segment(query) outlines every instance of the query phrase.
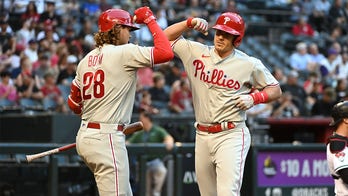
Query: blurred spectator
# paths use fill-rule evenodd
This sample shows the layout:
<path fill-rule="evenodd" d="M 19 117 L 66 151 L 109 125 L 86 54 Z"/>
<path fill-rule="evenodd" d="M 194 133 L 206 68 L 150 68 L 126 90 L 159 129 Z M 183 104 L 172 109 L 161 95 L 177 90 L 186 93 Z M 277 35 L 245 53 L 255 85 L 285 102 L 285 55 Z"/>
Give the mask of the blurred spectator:
<path fill-rule="evenodd" d="M 315 67 L 319 67 L 320 62 L 324 60 L 326 57 L 319 51 L 318 44 L 314 42 L 310 43 L 312 44 L 309 44 L 309 55 L 312 62 L 315 63 Z"/>
<path fill-rule="evenodd" d="M 315 2 L 314 2 L 311 0 L 302 0 L 303 14 L 305 16 L 308 18 L 313 12 L 314 10 L 314 6 L 316 2 L 318 0 L 314 0 Z"/>
<path fill-rule="evenodd" d="M 0 106 L 12 106 L 18 104 L 16 103 L 17 99 L 17 92 L 16 88 L 11 80 L 11 74 L 10 72 L 5 70 L 0 73 L 0 80 L 1 78 L 0 85 Z"/>
<path fill-rule="evenodd" d="M 35 39 L 31 39 L 30 41 L 29 39 L 28 46 L 24 51 L 24 53 L 28 58 L 29 56 L 30 61 L 33 63 L 38 61 L 38 45 L 36 40 Z"/>
<path fill-rule="evenodd" d="M 168 26 L 174 23 L 177 18 L 178 17 L 177 12 L 174 5 L 176 5 L 177 4 L 172 1 L 166 0 L 162 0 L 157 3 L 159 3 L 158 7 L 160 8 L 158 9 L 163 9 L 165 10 L 166 18 L 168 23 L 167 26 Z"/>
<path fill-rule="evenodd" d="M 338 72 L 337 77 L 340 79 L 348 79 L 348 52 L 343 52 L 342 55 L 342 65 L 341 63 L 338 67 L 338 71 L 337 69 Z"/>
<path fill-rule="evenodd" d="M 7 27 L 9 26 L 8 21 L 2 20 L 0 20 L 0 47 L 1 45 L 3 49 L 5 47 L 9 48 L 13 53 L 15 50 L 16 43 L 15 36 L 11 33 L 7 32 Z M 4 53 L 4 50 L 3 51 Z"/>
<path fill-rule="evenodd" d="M 27 21 L 34 24 L 38 24 L 40 18 L 40 14 L 38 12 L 37 7 L 35 3 L 35 1 L 29 1 L 29 2 L 26 7 L 25 11 L 21 16 L 21 20 L 22 22 Z"/>
<path fill-rule="evenodd" d="M 315 63 L 311 61 L 311 58 L 307 51 L 307 44 L 304 42 L 300 42 L 296 44 L 296 51 L 291 54 L 289 61 L 291 68 L 297 71 L 302 76 L 306 77 L 310 71 L 316 70 Z"/>
<path fill-rule="evenodd" d="M 45 73 L 44 78 L 44 83 L 40 90 L 42 90 L 41 91 L 43 95 L 43 105 L 45 110 L 52 110 L 58 112 L 65 113 L 69 110 L 67 110 L 67 106 L 60 90 L 56 84 L 54 74 L 49 71 Z"/>
<path fill-rule="evenodd" d="M 20 72 L 22 73 L 17 77 L 16 82 L 16 86 L 18 93 L 19 100 L 19 104 L 24 107 L 42 107 L 42 104 L 43 94 L 37 86 L 34 78 L 36 77 L 31 74 L 31 72 L 24 71 Z"/>
<path fill-rule="evenodd" d="M 156 17 L 157 22 L 162 29 L 164 29 L 168 27 L 168 23 L 166 9 L 163 7 L 159 7 L 157 10 L 155 15 Z"/>
<path fill-rule="evenodd" d="M 33 73 L 37 76 L 38 80 L 38 82 L 37 84 L 40 89 L 44 82 L 44 75 L 48 72 L 54 73 L 56 77 L 59 72 L 58 67 L 59 66 L 52 66 L 50 61 L 50 57 L 48 53 L 47 52 L 39 54 L 39 61 L 35 63 L 33 67 Z"/>
<path fill-rule="evenodd" d="M 173 86 L 177 84 L 174 84 L 177 83 L 178 87 L 172 87 L 172 93 L 171 91 L 170 96 L 169 107 L 171 112 L 185 114 L 193 114 L 192 94 L 190 89 L 189 82 L 187 78 L 184 78 L 174 83 L 173 84 Z"/>
<path fill-rule="evenodd" d="M 319 83 L 320 85 L 321 83 L 320 84 L 321 81 L 319 75 L 317 72 L 311 72 L 306 80 L 304 81 L 303 86 L 304 89 L 308 95 L 312 92 L 313 92 L 314 88 L 315 88 L 315 84 Z"/>
<path fill-rule="evenodd" d="M 343 63 L 343 59 L 341 53 L 342 53 L 342 49 L 341 44 L 340 42 L 333 42 L 331 46 L 328 48 L 332 48 L 336 50 L 338 54 L 334 60 L 335 63 L 337 64 L 341 64 Z"/>
<path fill-rule="evenodd" d="M 337 42 L 341 42 L 342 38 L 344 37 L 343 34 L 342 28 L 339 26 L 334 26 L 329 29 L 327 33 L 330 35 L 323 36 L 325 42 L 325 46 L 327 47 L 331 47 L 333 43 Z"/>
<path fill-rule="evenodd" d="M 9 12 L 5 11 L 7 10 L 4 10 L 0 11 L 0 21 L 4 21 L 9 23 Z M 10 24 L 8 24 L 6 28 L 6 32 L 7 32 L 11 34 L 15 33 L 14 32 Z"/>
<path fill-rule="evenodd" d="M 56 32 L 55 27 L 52 22 L 53 21 L 47 20 L 44 23 L 44 27 L 42 31 L 38 32 L 37 36 L 36 37 L 37 40 L 41 40 L 45 39 L 46 40 L 50 43 L 57 42 L 61 41 L 60 40 L 59 34 Z"/>
<path fill-rule="evenodd" d="M 309 76 L 304 82 L 303 86 L 308 96 L 307 97 L 307 102 L 306 107 L 307 105 L 307 110 L 310 111 L 314 103 L 320 98 L 321 98 L 324 86 L 321 82 L 321 80 L 318 73 L 316 72 L 311 72 L 309 75 Z"/>
<path fill-rule="evenodd" d="M 271 115 L 273 117 L 284 117 L 288 118 L 301 116 L 300 115 L 300 110 L 294 101 L 292 93 L 288 91 L 284 91 L 282 95 L 278 100 L 273 103 L 273 111 Z"/>
<path fill-rule="evenodd" d="M 317 0 L 314 4 L 314 9 L 312 14 L 309 19 L 310 23 L 314 25 L 314 30 L 315 28 L 318 32 L 322 32 L 327 30 L 328 23 L 327 18 L 329 10 L 331 6 L 331 4 L 329 0 Z"/>
<path fill-rule="evenodd" d="M 12 53 L 11 58 L 11 66 L 9 68 L 10 72 L 11 71 L 16 68 L 20 67 L 20 60 L 23 55 L 24 57 L 24 52 L 25 46 L 21 44 L 17 44 L 14 52 Z"/>
<path fill-rule="evenodd" d="M 346 17 L 346 21 L 347 23 L 348 15 L 348 1 L 345 1 L 344 4 L 343 8 L 345 19 Z M 347 31 L 346 33 L 348 33 Z"/>
<path fill-rule="evenodd" d="M 292 71 L 288 74 L 287 78 L 287 82 L 281 86 L 282 91 L 287 92 L 289 92 L 292 96 L 292 98 L 291 98 L 293 102 L 298 108 L 301 116 L 306 116 L 308 111 L 307 112 L 306 106 L 307 98 L 307 94 L 303 87 L 303 85 L 299 83 L 299 75 L 296 71 Z"/>
<path fill-rule="evenodd" d="M 173 60 L 168 63 L 168 66 L 162 66 L 159 68 L 164 75 L 165 75 L 166 85 L 170 87 L 176 81 L 180 80 L 185 74 L 181 68 L 182 64 L 181 66 L 180 61 L 174 60 Z"/>
<path fill-rule="evenodd" d="M 297 23 L 292 26 L 292 31 L 293 35 L 297 36 L 308 37 L 314 37 L 316 34 L 315 30 L 312 27 L 307 21 L 307 17 L 306 16 L 302 16 L 298 19 Z"/>
<path fill-rule="evenodd" d="M 347 23 L 347 19 L 344 13 L 343 1 L 341 0 L 333 0 L 333 4 L 331 6 L 329 10 L 328 18 L 330 26 L 331 27 L 336 26 L 340 26 L 347 34 L 347 26 L 346 28 Z"/>
<path fill-rule="evenodd" d="M 87 1 L 83 1 L 82 5 L 81 3 L 81 8 L 80 8 L 83 15 L 88 16 L 94 16 L 99 15 L 100 11 L 100 7 L 96 0 L 85 0 Z"/>
<path fill-rule="evenodd" d="M 69 55 L 67 58 L 67 66 L 59 72 L 57 79 L 57 84 L 67 86 L 70 88 L 71 83 L 74 78 L 75 78 L 76 74 L 76 70 L 78 62 L 78 58 L 77 57 L 73 55 Z"/>
<path fill-rule="evenodd" d="M 272 71 L 272 75 L 277 79 L 278 82 L 279 80 L 280 85 L 285 84 L 287 80 L 287 79 L 283 71 L 283 68 L 278 67 L 274 67 Z"/>
<path fill-rule="evenodd" d="M 334 81 L 333 80 L 337 79 L 336 72 L 338 65 L 339 67 L 339 62 L 335 61 L 335 60 L 339 54 L 337 50 L 333 48 L 330 48 L 327 52 L 327 58 L 320 62 L 320 70 L 321 76 L 325 81 L 326 83 L 330 84 Z"/>
<path fill-rule="evenodd" d="M 20 59 L 20 66 L 11 70 L 10 69 L 12 76 L 11 74 L 11 78 L 14 78 L 15 80 L 16 81 L 21 72 L 27 72 L 31 74 L 32 72 L 32 64 L 29 58 L 25 55 L 23 55 Z"/>
<path fill-rule="evenodd" d="M 65 3 L 66 13 L 67 15 L 75 17 L 79 17 L 80 15 L 80 2 L 77 0 L 69 0 L 71 1 L 66 1 Z"/>
<path fill-rule="evenodd" d="M 60 42 L 68 43 L 71 42 L 76 39 L 76 36 L 75 31 L 72 26 L 67 26 L 64 30 L 64 34 L 65 32 L 64 36 L 61 37 Z"/>
<path fill-rule="evenodd" d="M 321 81 L 318 73 L 316 72 L 311 72 L 306 80 L 304 81 L 303 86 L 304 89 L 308 95 L 312 92 L 314 88 L 316 83 L 320 83 Z"/>
<path fill-rule="evenodd" d="M 30 40 L 35 39 L 35 29 L 31 26 L 32 22 L 29 20 L 24 20 L 23 22 L 22 20 L 22 25 L 21 29 L 19 29 L 16 33 L 16 40 L 17 44 L 21 44 L 27 47 Z"/>
<path fill-rule="evenodd" d="M 151 95 L 147 90 L 143 90 L 142 93 L 142 97 L 140 101 L 139 110 L 139 112 L 144 111 L 149 113 L 150 114 L 156 114 L 160 113 L 160 110 L 159 110 L 155 107 L 152 105 L 152 100 Z"/>
<path fill-rule="evenodd" d="M 47 21 L 50 21 L 50 25 L 53 27 L 57 25 L 60 26 L 61 24 L 61 20 L 60 16 L 56 13 L 55 1 L 53 0 L 45 0 L 45 8 L 44 12 L 40 14 L 39 22 L 40 24 L 40 28 L 43 29 L 47 26 Z"/>
<path fill-rule="evenodd" d="M 77 36 L 77 37 L 79 41 L 74 40 L 72 43 L 75 45 L 77 45 L 76 48 L 76 52 L 72 52 L 70 46 L 69 49 L 70 53 L 75 55 L 79 58 L 80 58 L 86 54 L 90 49 L 94 47 L 95 43 L 94 42 L 94 32 L 96 32 L 95 27 L 92 23 L 88 18 L 84 18 L 86 19 L 83 19 L 83 24 L 81 30 Z"/>
<path fill-rule="evenodd" d="M 2 47 L 2 50 L 3 52 L 0 56 L 0 73 L 3 70 L 7 70 L 11 69 L 12 65 L 11 62 L 12 64 L 12 60 L 11 58 L 13 53 L 11 47 L 10 49 L 9 45 L 6 45 Z"/>
<path fill-rule="evenodd" d="M 329 117 L 331 114 L 331 110 L 334 105 L 336 102 L 336 96 L 335 89 L 331 87 L 326 87 L 324 90 L 322 98 L 317 100 L 314 104 L 311 110 L 311 115 L 314 116 L 324 116 Z"/>
<path fill-rule="evenodd" d="M 230 12 L 239 13 L 237 6 L 237 4 L 235 0 L 228 0 L 227 3 L 227 5 L 225 11 L 221 11 L 224 12 Z"/>
<path fill-rule="evenodd" d="M 152 105 L 157 108 L 162 112 L 165 113 L 168 111 L 169 97 L 169 91 L 165 86 L 165 79 L 162 73 L 158 72 L 156 72 L 155 74 L 154 72 L 153 80 L 154 86 L 148 89 L 149 93 L 151 94 L 152 100 Z"/>
<path fill-rule="evenodd" d="M 292 13 L 290 17 L 290 22 L 296 23 L 296 20 L 297 22 L 299 18 L 303 13 L 303 8 L 301 3 L 303 3 L 299 0 L 290 0 L 289 6 Z"/>
<path fill-rule="evenodd" d="M 149 144 L 154 143 L 161 143 L 165 144 L 165 148 L 169 151 L 173 149 L 174 143 L 174 138 L 163 128 L 153 123 L 151 114 L 145 112 L 141 112 L 139 118 L 142 123 L 144 127 L 144 131 L 136 132 L 127 140 L 127 144 L 136 143 L 144 143 L 145 147 Z M 167 169 L 163 161 L 164 156 L 152 155 L 151 157 L 150 153 L 148 157 L 146 167 L 147 167 L 146 172 L 146 196 L 158 196 L 162 194 L 162 188 L 166 178 L 167 173 Z"/>
<path fill-rule="evenodd" d="M 112 5 L 110 3 L 109 4 L 107 0 L 100 0 L 99 4 L 99 8 L 101 12 L 105 11 L 112 8 Z"/>
<path fill-rule="evenodd" d="M 338 102 L 342 100 L 348 96 L 347 91 L 348 93 L 348 83 L 347 79 L 338 79 L 337 82 L 337 84 L 335 88 L 335 92 L 337 96 L 336 102 Z"/>
<path fill-rule="evenodd" d="M 346 52 L 341 55 L 342 59 L 342 62 L 339 63 L 336 68 L 336 75 L 337 79 L 343 79 L 347 80 L 348 78 L 348 53 Z"/>
<path fill-rule="evenodd" d="M 25 13 L 27 5 L 29 4 L 29 0 L 13 0 L 11 5 L 10 12 L 15 15 L 17 16 L 15 17 L 20 16 L 24 13 Z"/>

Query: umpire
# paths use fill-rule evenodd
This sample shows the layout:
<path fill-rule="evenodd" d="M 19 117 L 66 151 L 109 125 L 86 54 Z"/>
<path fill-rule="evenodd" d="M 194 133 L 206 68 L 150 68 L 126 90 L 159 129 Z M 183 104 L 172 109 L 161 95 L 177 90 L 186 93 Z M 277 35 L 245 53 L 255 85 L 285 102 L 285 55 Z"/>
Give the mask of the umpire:
<path fill-rule="evenodd" d="M 335 187 L 335 192 L 336 196 L 348 195 L 348 146 L 347 148 L 348 140 L 348 101 L 342 101 L 333 106 L 332 112 L 332 117 L 333 121 L 329 125 L 334 129 L 333 135 L 329 138 L 327 146 L 327 158 L 329 169 L 331 174 L 334 179 Z"/>

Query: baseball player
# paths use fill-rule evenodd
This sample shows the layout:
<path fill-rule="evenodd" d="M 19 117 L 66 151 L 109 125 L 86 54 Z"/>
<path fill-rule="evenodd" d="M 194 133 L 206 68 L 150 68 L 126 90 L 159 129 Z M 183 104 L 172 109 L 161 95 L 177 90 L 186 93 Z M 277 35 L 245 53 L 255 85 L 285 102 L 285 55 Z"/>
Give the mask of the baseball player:
<path fill-rule="evenodd" d="M 251 143 L 251 136 L 245 123 L 246 117 L 246 110 L 257 104 L 270 102 L 280 97 L 281 93 L 279 83 L 261 61 L 244 53 L 236 48 L 241 44 L 244 35 L 245 27 L 243 19 L 238 14 L 227 12 L 221 14 L 212 28 L 216 30 L 214 37 L 214 46 L 207 46 L 197 42 L 188 40 L 181 36 L 183 32 L 191 28 L 206 34 L 209 24 L 202 18 L 189 18 L 184 21 L 176 23 L 166 28 L 164 32 L 172 43 L 174 54 L 182 60 L 190 82 L 192 90 L 196 123 L 195 167 L 198 185 L 202 196 L 236 196 L 240 194 L 246 157 Z M 258 90 L 252 92 L 254 88 Z"/>
<path fill-rule="evenodd" d="M 129 179 L 129 168 L 128 157 L 125 142 L 125 135 L 121 132 L 126 124 L 130 123 L 134 102 L 136 86 L 136 72 L 138 68 L 145 67 L 150 67 L 156 64 L 166 62 L 172 59 L 174 55 L 170 47 L 170 43 L 157 23 L 152 11 L 147 7 L 141 7 L 135 11 L 135 22 L 139 24 L 146 24 L 149 29 L 152 33 L 154 40 L 154 47 L 143 47 L 128 43 L 130 38 L 130 32 L 138 29 L 133 23 L 131 15 L 126 11 L 119 9 L 111 9 L 101 13 L 98 23 L 99 30 L 94 37 L 96 44 L 96 48 L 89 52 L 78 64 L 76 76 L 71 85 L 71 91 L 68 100 L 68 104 L 71 110 L 75 113 L 81 115 L 82 122 L 76 138 L 77 151 L 94 175 L 100 196 L 108 195 L 131 196 L 132 194 Z"/>
<path fill-rule="evenodd" d="M 328 166 L 331 174 L 334 179 L 335 188 L 335 192 L 336 196 L 344 196 L 348 195 L 348 149 L 347 145 L 348 141 L 348 101 L 342 101 L 333 106 L 332 112 L 332 116 L 333 120 L 330 124 L 331 127 L 333 127 L 334 131 L 333 135 L 328 139 L 327 150 L 327 156 Z"/>

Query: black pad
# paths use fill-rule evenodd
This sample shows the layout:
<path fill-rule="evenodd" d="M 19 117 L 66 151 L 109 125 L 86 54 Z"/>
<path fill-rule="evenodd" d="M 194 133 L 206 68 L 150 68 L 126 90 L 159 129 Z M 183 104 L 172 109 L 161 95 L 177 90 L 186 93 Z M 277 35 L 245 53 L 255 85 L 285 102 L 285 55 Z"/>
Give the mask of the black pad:
<path fill-rule="evenodd" d="M 329 138 L 330 148 L 331 153 L 336 153 L 340 152 L 346 147 L 348 142 L 348 138 L 335 134 L 336 135 L 334 135 Z"/>

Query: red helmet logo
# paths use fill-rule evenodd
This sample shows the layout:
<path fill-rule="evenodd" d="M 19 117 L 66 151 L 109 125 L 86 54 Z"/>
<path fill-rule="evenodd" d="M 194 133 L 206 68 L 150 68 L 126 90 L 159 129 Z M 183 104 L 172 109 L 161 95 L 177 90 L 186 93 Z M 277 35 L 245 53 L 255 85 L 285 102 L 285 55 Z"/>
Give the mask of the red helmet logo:
<path fill-rule="evenodd" d="M 134 25 L 131 15 L 128 12 L 121 9 L 111 9 L 104 11 L 99 17 L 98 23 L 99 31 L 101 32 L 105 32 L 110 30 L 111 29 L 117 24 L 126 26 L 131 27 L 132 30 L 135 30 L 140 29 Z"/>
<path fill-rule="evenodd" d="M 243 20 L 241 16 L 235 13 L 230 12 L 226 12 L 226 13 L 221 14 L 218 18 L 215 25 L 212 28 L 214 29 L 223 31 L 233 35 L 235 35 L 238 37 L 234 40 L 233 45 L 236 47 L 238 47 L 241 43 L 244 36 L 245 26 L 244 20 Z"/>

